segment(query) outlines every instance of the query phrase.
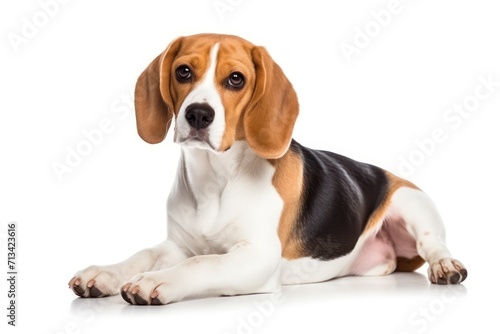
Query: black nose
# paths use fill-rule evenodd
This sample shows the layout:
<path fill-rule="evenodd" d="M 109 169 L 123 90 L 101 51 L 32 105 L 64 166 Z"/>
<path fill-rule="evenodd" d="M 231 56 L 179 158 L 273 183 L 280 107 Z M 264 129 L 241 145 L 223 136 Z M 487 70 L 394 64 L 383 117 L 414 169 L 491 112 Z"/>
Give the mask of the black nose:
<path fill-rule="evenodd" d="M 212 107 L 207 104 L 193 103 L 186 108 L 185 118 L 191 126 L 198 130 L 208 127 L 212 123 L 214 119 L 215 113 Z"/>

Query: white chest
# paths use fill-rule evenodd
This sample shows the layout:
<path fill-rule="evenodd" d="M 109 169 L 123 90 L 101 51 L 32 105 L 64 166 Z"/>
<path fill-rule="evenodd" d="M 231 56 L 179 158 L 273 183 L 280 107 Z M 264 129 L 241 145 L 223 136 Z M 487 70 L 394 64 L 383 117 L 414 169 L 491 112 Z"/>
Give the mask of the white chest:
<path fill-rule="evenodd" d="M 225 253 L 240 242 L 259 238 L 263 240 L 277 238 L 277 229 L 283 206 L 283 202 L 272 183 L 275 168 L 265 160 L 254 155 L 244 142 L 239 142 L 225 153 L 218 154 L 198 149 L 184 150 L 180 161 L 177 179 L 170 194 L 168 204 L 168 236 L 194 255 L 220 253 Z"/>

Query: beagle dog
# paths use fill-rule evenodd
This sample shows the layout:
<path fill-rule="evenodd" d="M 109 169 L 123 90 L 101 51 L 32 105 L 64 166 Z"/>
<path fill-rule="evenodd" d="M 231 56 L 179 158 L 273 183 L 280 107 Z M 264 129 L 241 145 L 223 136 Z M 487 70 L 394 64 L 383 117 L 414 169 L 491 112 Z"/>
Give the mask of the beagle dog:
<path fill-rule="evenodd" d="M 207 34 L 176 38 L 145 70 L 138 79 L 135 91 L 135 103 L 138 132 L 142 139 L 152 144 L 161 142 L 174 123 L 174 141 L 182 147 L 177 175 L 168 199 L 168 237 L 158 245 L 141 251 L 120 263 L 102 266 L 91 266 L 77 273 L 69 282 L 70 287 L 79 297 L 103 297 L 120 293 L 127 303 L 139 305 L 158 305 L 199 297 L 276 292 L 284 284 L 319 282 L 350 275 L 387 275 L 395 271 L 414 271 L 427 261 L 429 265 L 428 274 L 430 282 L 440 284 L 458 284 L 468 276 L 464 265 L 453 258 L 445 243 L 444 225 L 431 199 L 415 185 L 380 168 L 333 153 L 305 148 L 292 139 L 292 132 L 299 110 L 297 95 L 287 77 L 265 49 L 236 36 Z"/>

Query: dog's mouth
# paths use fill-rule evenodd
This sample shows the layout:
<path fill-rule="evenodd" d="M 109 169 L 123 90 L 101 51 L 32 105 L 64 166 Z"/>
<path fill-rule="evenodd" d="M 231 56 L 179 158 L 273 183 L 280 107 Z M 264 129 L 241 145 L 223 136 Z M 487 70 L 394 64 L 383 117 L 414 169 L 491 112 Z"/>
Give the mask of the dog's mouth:
<path fill-rule="evenodd" d="M 204 129 L 197 130 L 195 129 L 191 129 L 188 135 L 178 138 L 175 142 L 188 147 L 192 147 L 206 149 L 210 149 L 214 151 L 217 151 L 211 142 L 209 136 L 209 132 Z"/>

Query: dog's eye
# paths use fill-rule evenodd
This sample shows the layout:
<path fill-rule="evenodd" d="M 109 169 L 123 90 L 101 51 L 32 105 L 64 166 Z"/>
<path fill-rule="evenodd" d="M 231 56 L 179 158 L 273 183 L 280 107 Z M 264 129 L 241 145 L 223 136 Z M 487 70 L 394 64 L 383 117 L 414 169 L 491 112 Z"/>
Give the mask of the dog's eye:
<path fill-rule="evenodd" d="M 188 82 L 190 81 L 192 77 L 192 73 L 190 68 L 186 65 L 182 65 L 176 68 L 176 76 L 178 81 L 182 83 Z"/>
<path fill-rule="evenodd" d="M 244 86 L 245 82 L 245 79 L 243 75 L 239 72 L 234 72 L 230 74 L 227 80 L 228 89 L 229 88 L 238 90 L 240 89 Z"/>

